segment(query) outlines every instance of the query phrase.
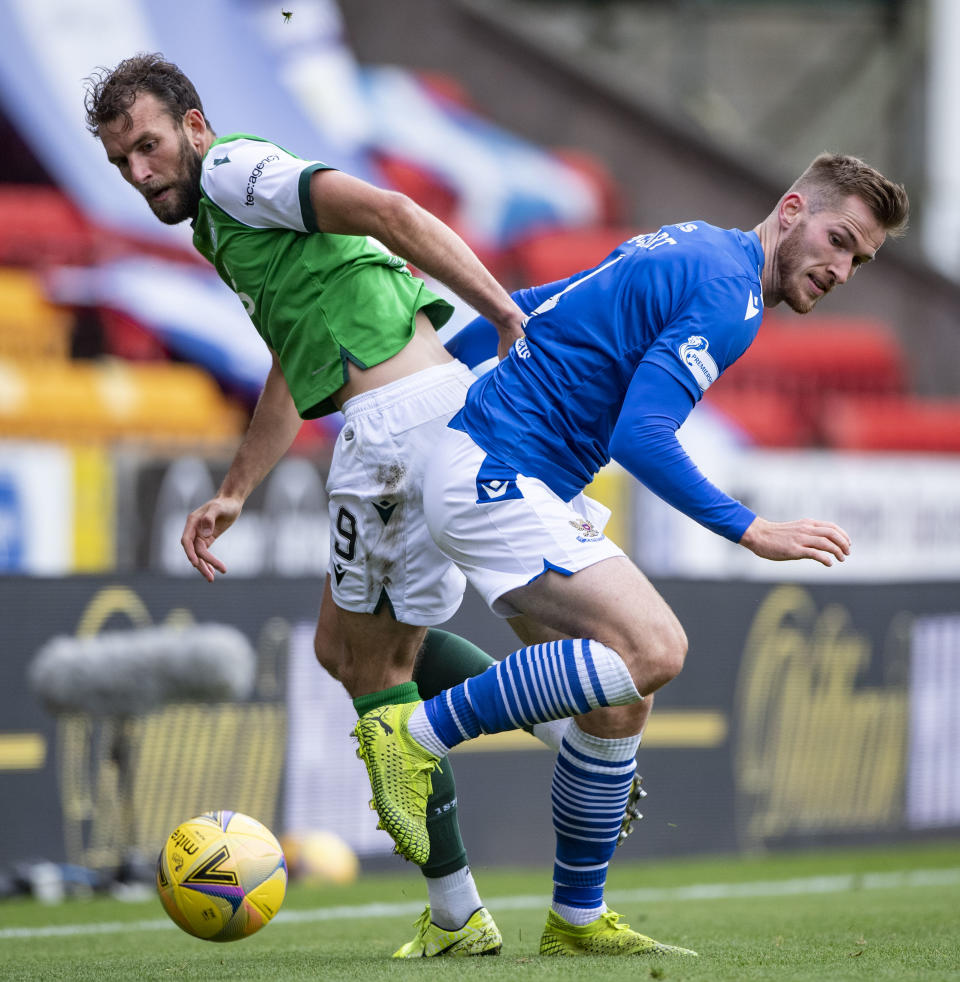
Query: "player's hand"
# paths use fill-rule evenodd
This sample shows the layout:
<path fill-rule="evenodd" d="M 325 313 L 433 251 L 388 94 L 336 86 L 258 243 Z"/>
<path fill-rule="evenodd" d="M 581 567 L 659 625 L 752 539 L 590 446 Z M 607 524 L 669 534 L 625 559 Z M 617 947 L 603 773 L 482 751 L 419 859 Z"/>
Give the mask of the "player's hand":
<path fill-rule="evenodd" d="M 181 539 L 181 544 L 191 564 L 210 582 L 214 582 L 215 572 L 226 573 L 226 565 L 212 553 L 209 548 L 217 537 L 234 523 L 241 511 L 242 503 L 233 498 L 215 497 L 189 514 Z"/>
<path fill-rule="evenodd" d="M 828 567 L 833 565 L 834 560 L 843 562 L 850 553 L 851 542 L 849 537 L 843 529 L 833 523 L 811 519 L 804 519 L 781 523 L 770 522 L 758 516 L 743 534 L 740 543 L 762 558 L 778 561 L 801 559 L 812 559 Z"/>
<path fill-rule="evenodd" d="M 516 316 L 512 316 L 510 321 L 496 324 L 498 335 L 498 359 L 503 360 L 508 354 L 511 348 L 518 339 L 524 337 L 524 328 L 528 319 L 526 315 L 522 315 L 519 308 L 516 308 Z"/>

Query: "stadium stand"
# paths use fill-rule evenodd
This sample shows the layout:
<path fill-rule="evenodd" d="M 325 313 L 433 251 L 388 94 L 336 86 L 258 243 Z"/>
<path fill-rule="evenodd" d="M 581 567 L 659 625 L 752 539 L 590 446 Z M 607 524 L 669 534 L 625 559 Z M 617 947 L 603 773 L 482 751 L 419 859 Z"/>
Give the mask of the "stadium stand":
<path fill-rule="evenodd" d="M 550 282 L 598 264 L 619 243 L 641 231 L 625 221 L 625 194 L 602 159 L 581 148 L 535 148 L 482 119 L 463 80 L 440 70 L 400 72 L 396 67 L 355 66 L 354 86 L 373 122 L 365 140 L 355 148 L 380 181 L 407 194 L 459 231 L 503 284 L 511 288 Z M 797 324 L 769 312 L 754 345 L 706 394 L 706 401 L 749 439 L 763 447 L 850 446 L 900 446 L 907 437 L 878 431 L 880 418 L 896 419 L 894 407 L 930 422 L 926 439 L 952 446 L 949 404 L 929 406 L 909 400 L 906 361 L 893 333 L 881 321 L 816 314 Z M 108 299 L 90 299 L 80 313 L 49 304 L 23 269 L 71 265 L 90 267 L 120 256 L 151 254 L 197 263 L 197 256 L 160 241 L 139 241 L 130 226 L 125 234 L 97 227 L 59 189 L 37 185 L 0 185 L 0 263 L 21 269 L 0 270 L 0 357 L 27 375 L 17 385 L 38 392 L 23 359 L 47 358 L 62 363 L 73 350 L 87 355 L 108 354 L 136 364 L 169 363 L 170 352 L 190 360 L 190 352 L 177 349 L 145 312 L 107 306 Z M 520 179 L 527 166 L 540 168 L 539 190 L 550 176 L 561 178 L 557 165 L 572 172 L 589 208 L 563 210 L 556 201 L 533 202 L 531 184 Z M 397 116 L 390 111 L 398 94 L 429 111 L 411 130 L 396 130 Z M 112 439 L 127 431 L 114 417 L 107 401 L 102 429 Z M 466 151 L 474 152 L 497 172 L 493 177 L 463 164 Z M 492 181 L 485 207 L 478 212 L 475 201 L 488 176 Z M 282 45 L 270 55 L 283 65 L 290 54 Z M 87 324 L 87 345 L 79 352 L 79 323 Z M 208 364 L 222 386 L 233 392 L 229 380 Z M 70 391 L 89 391 L 91 382 L 77 380 Z M 427 118 L 431 124 L 429 140 L 418 138 Z M 162 409 L 156 417 L 173 420 L 177 413 Z M 439 159 L 441 147 L 448 147 L 452 160 Z M 173 430 L 185 435 L 190 430 L 181 421 Z M 0 418 L 6 433 L 14 421 Z M 224 415 L 234 419 L 232 403 Z"/>
<path fill-rule="evenodd" d="M 755 341 L 746 352 L 709 390 L 705 399 L 738 423 L 759 445 L 795 447 L 831 443 L 823 428 L 830 415 L 825 409 L 827 401 L 837 395 L 848 399 L 905 396 L 908 378 L 905 356 L 894 334 L 881 322 L 864 318 L 811 314 L 795 326 L 775 315 L 767 314 Z"/>
<path fill-rule="evenodd" d="M 0 185 L 0 263 L 20 266 L 80 263 L 89 263 L 98 257 L 101 243 L 93 228 L 67 196 L 52 186 L 15 185 Z"/>
<path fill-rule="evenodd" d="M 580 228 L 547 230 L 527 236 L 509 251 L 508 263 L 515 286 L 527 286 L 543 284 L 567 277 L 574 272 L 590 268 L 598 264 L 615 248 L 628 238 L 637 234 L 637 229 L 603 225 Z"/>
<path fill-rule="evenodd" d="M 960 399 L 922 399 L 909 395 L 884 397 L 835 395 L 824 400 L 820 428 L 826 445 L 834 450 L 945 453 L 960 453 Z"/>
<path fill-rule="evenodd" d="M 38 439 L 77 443 L 137 440 L 151 444 L 213 446 L 238 438 L 245 426 L 246 414 L 242 407 L 225 397 L 211 376 L 197 365 L 145 359 L 166 357 L 165 353 L 142 328 L 119 315 L 103 320 L 107 339 L 123 339 L 127 355 L 143 359 L 131 363 L 114 358 L 78 359 L 69 357 L 77 319 L 72 311 L 47 302 L 38 275 L 27 268 L 0 267 L 0 434 L 7 438 Z"/>
<path fill-rule="evenodd" d="M 0 269 L 0 358 L 17 360 L 64 359 L 69 355 L 72 320 L 68 312 L 47 302 L 33 273 L 28 270 L 10 267 Z"/>
<path fill-rule="evenodd" d="M 0 361 L 0 430 L 6 438 L 62 441 L 66 443 L 118 443 L 130 440 L 145 446 L 219 448 L 222 444 L 236 439 L 242 432 L 247 418 L 242 408 L 225 399 L 214 381 L 202 369 L 183 363 L 125 363 L 117 361 Z"/>

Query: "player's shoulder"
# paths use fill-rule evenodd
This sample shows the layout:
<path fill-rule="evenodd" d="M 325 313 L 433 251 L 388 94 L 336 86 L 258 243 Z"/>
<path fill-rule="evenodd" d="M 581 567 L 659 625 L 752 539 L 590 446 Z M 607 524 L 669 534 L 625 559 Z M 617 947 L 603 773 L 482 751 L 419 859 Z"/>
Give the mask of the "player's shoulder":
<path fill-rule="evenodd" d="M 701 220 L 692 220 L 665 226 L 659 231 L 661 235 L 672 240 L 681 251 L 694 255 L 707 255 L 722 263 L 726 257 L 735 257 L 742 253 L 747 245 L 745 234 L 741 230 L 722 228 Z"/>
<path fill-rule="evenodd" d="M 657 258 L 697 281 L 704 282 L 725 277 L 746 278 L 752 281 L 757 280 L 763 263 L 762 249 L 755 233 L 717 227 L 703 221 L 688 221 L 662 227 L 656 234 L 652 244 L 663 242 L 666 247 L 656 251 Z"/>
<path fill-rule="evenodd" d="M 319 162 L 304 160 L 272 142 L 247 134 L 234 134 L 216 141 L 204 156 L 201 167 L 201 187 L 203 194 L 224 212 L 242 223 L 256 227 L 288 227 L 304 231 L 301 202 L 301 185 L 304 174 L 325 166 Z"/>
<path fill-rule="evenodd" d="M 203 158 L 201 182 L 204 190 L 225 189 L 234 186 L 246 186 L 250 181 L 251 176 L 256 176 L 272 163 L 278 163 L 285 159 L 292 161 L 298 159 L 272 142 L 245 134 L 235 134 L 216 141 Z"/>
<path fill-rule="evenodd" d="M 247 205 L 258 190 L 272 189 L 291 180 L 295 181 L 306 166 L 324 166 L 303 159 L 280 146 L 267 140 L 247 134 L 234 134 L 214 142 L 202 161 L 201 184 L 203 191 L 220 204 L 220 198 L 231 199 L 238 195 Z"/>

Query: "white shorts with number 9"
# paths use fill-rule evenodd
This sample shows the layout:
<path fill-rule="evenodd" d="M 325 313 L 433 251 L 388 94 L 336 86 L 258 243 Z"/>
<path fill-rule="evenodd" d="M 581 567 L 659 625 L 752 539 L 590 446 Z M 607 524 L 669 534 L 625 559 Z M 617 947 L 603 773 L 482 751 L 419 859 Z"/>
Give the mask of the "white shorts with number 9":
<path fill-rule="evenodd" d="M 424 523 L 422 500 L 425 461 L 433 454 L 449 419 L 462 407 L 467 389 L 477 377 L 459 361 L 427 369 L 349 400 L 343 406 L 345 422 L 336 443 L 327 483 L 331 530 L 330 569 L 332 596 L 340 608 L 365 614 L 387 609 L 402 623 L 425 626 L 443 623 L 458 610 L 466 586 L 463 574 L 439 551 Z"/>

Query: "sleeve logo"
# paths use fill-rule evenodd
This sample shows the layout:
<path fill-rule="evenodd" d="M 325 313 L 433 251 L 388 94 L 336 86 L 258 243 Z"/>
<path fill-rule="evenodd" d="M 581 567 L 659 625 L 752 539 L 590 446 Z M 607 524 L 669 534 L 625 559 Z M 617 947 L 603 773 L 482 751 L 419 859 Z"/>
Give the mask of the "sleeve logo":
<path fill-rule="evenodd" d="M 716 363 L 708 351 L 708 342 L 706 338 L 697 335 L 688 337 L 688 340 L 679 346 L 679 355 L 693 376 L 701 390 L 705 391 L 718 377 L 719 371 Z"/>
<path fill-rule="evenodd" d="M 281 160 L 279 154 L 272 154 L 265 157 L 257 163 L 247 180 L 245 206 L 254 206 L 255 202 L 255 197 L 254 195 L 256 184 L 262 175 L 267 164 L 273 162 Z"/>

